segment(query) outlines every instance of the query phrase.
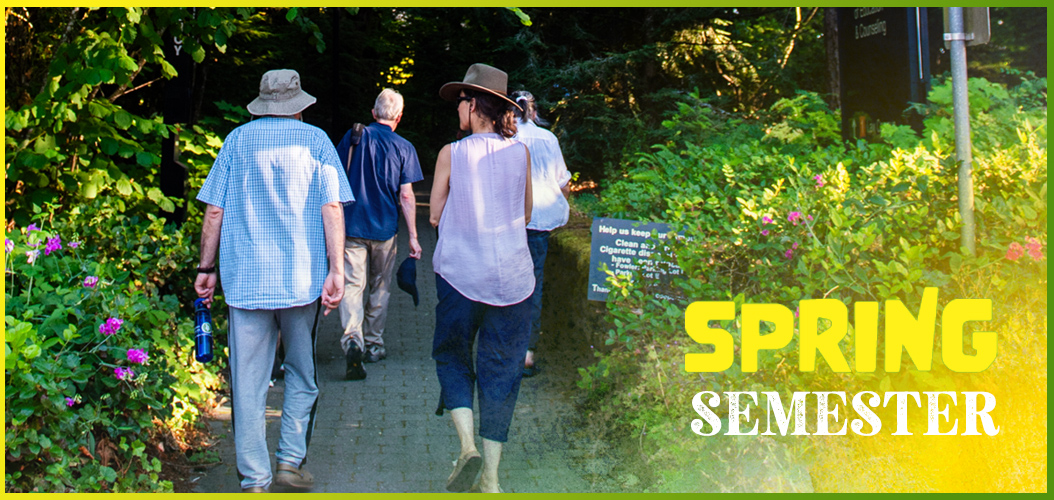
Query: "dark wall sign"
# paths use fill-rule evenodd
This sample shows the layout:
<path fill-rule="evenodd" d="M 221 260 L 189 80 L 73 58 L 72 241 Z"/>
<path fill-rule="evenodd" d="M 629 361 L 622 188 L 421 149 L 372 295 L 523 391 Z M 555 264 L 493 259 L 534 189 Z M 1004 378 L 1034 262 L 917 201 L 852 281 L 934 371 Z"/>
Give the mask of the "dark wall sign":
<path fill-rule="evenodd" d="M 609 291 L 607 280 L 607 275 L 601 268 L 602 264 L 617 275 L 626 276 L 637 270 L 643 271 L 646 278 L 658 278 L 681 274 L 680 268 L 672 264 L 656 261 L 655 256 L 656 251 L 655 242 L 651 238 L 653 229 L 657 232 L 660 239 L 666 238 L 670 227 L 666 224 L 607 218 L 594 218 L 592 226 L 591 252 L 588 297 L 589 300 L 605 301 Z"/>
<path fill-rule="evenodd" d="M 170 124 L 191 122 L 193 76 L 194 64 L 192 57 L 184 48 L 183 41 L 177 37 L 168 36 L 164 46 L 165 58 L 177 71 L 177 76 L 165 82 L 164 93 L 164 122 Z"/>
<path fill-rule="evenodd" d="M 166 60 L 179 72 L 177 76 L 165 82 L 164 93 L 164 123 L 169 124 L 189 123 L 192 119 L 191 111 L 193 107 L 192 96 L 194 64 L 192 57 L 184 48 L 183 41 L 178 38 L 169 36 L 164 47 Z M 159 171 L 159 187 L 165 196 L 180 199 L 186 199 L 186 181 L 188 174 L 187 166 L 179 161 L 178 139 L 176 134 L 171 134 L 163 142 L 161 163 Z M 163 210 L 159 214 L 170 222 L 181 224 L 185 218 L 186 210 L 185 205 L 176 207 L 174 212 L 170 213 Z"/>
<path fill-rule="evenodd" d="M 839 31 L 839 54 L 841 82 L 842 129 L 844 138 L 851 139 L 877 135 L 881 123 L 909 124 L 918 127 L 922 123 L 905 120 L 904 113 L 910 102 L 924 102 L 929 87 L 935 50 L 942 44 L 940 9 L 917 8 L 857 7 L 838 9 Z"/>

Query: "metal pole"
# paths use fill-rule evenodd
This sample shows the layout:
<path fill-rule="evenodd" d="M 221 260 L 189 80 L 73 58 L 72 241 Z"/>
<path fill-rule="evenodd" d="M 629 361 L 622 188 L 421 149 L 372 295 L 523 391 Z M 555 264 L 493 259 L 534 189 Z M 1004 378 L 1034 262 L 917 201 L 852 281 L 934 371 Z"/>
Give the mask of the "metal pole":
<path fill-rule="evenodd" d="M 972 175 L 972 149 L 969 116 L 968 89 L 964 26 L 963 8 L 949 7 L 949 32 L 946 37 L 950 42 L 955 132 L 957 159 L 959 163 L 958 183 L 959 208 L 962 221 L 961 236 L 961 245 L 971 257 L 976 254 L 975 240 L 974 203 Z"/>

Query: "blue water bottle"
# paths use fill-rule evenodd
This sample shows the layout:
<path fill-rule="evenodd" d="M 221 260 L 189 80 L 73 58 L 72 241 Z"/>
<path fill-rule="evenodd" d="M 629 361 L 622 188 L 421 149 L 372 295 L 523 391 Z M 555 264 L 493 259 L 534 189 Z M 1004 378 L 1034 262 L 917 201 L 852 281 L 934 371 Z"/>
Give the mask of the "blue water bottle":
<path fill-rule="evenodd" d="M 194 301 L 196 322 L 195 327 L 195 357 L 198 362 L 206 363 L 212 360 L 213 356 L 213 343 L 211 313 L 201 297 Z"/>

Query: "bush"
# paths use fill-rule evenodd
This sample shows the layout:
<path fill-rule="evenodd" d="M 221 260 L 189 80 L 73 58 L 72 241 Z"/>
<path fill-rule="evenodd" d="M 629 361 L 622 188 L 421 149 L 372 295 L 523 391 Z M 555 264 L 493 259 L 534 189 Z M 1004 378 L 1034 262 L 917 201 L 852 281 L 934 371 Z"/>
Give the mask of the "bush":
<path fill-rule="evenodd" d="M 641 450 L 658 472 L 654 490 L 731 491 L 832 489 L 903 489 L 914 480 L 920 488 L 993 489 L 973 479 L 950 484 L 923 449 L 901 450 L 917 467 L 901 467 L 888 439 L 852 444 L 787 437 L 694 439 L 687 424 L 697 417 L 687 403 L 697 391 L 774 391 L 889 390 L 908 388 L 1028 387 L 1045 401 L 1045 381 L 1037 387 L 1034 369 L 1046 363 L 1046 110 L 1022 107 L 1046 92 L 1045 81 L 1029 81 L 1009 91 L 983 81 L 970 83 L 982 97 L 973 109 L 975 123 L 986 124 L 974 129 L 977 257 L 965 257 L 959 246 L 959 224 L 953 130 L 946 128 L 945 84 L 936 84 L 921 138 L 908 128 L 886 129 L 884 143 L 844 146 L 835 140 L 833 124 L 838 123 L 817 97 L 805 94 L 776 103 L 761 126 L 732 117 L 716 117 L 697 106 L 684 106 L 665 124 L 671 139 L 637 158 L 625 176 L 602 192 L 599 212 L 618 217 L 666 222 L 687 238 L 670 242 L 666 257 L 679 265 L 684 273 L 666 281 L 648 281 L 641 276 L 611 277 L 609 352 L 600 355 L 596 365 L 583 369 L 580 385 L 591 393 L 593 418 L 607 419 L 616 432 L 639 436 Z M 685 373 L 683 354 L 708 350 L 710 346 L 685 345 L 684 309 L 696 299 L 785 304 L 794 311 L 799 300 L 828 297 L 847 302 L 899 299 L 916 310 L 924 287 L 939 287 L 941 304 L 956 298 L 993 298 L 993 321 L 980 328 L 1001 333 L 1000 355 L 994 368 L 973 377 L 950 373 L 935 355 L 933 370 L 840 374 L 821 364 L 815 372 L 799 372 L 796 342 L 779 351 L 762 353 L 757 372 L 742 373 L 737 362 L 724 373 Z M 972 450 L 1003 461 L 985 468 L 1015 484 L 1036 488 L 1035 478 L 1014 473 L 1012 455 L 1036 457 L 1036 436 L 1046 437 L 1042 422 L 1016 422 L 1024 439 Z M 870 473 L 889 475 L 866 484 L 858 472 L 865 457 L 891 459 Z M 814 463 L 813 483 L 793 480 L 808 463 Z M 720 324 L 738 339 L 740 318 Z M 708 131 L 732 127 L 730 142 Z M 756 477 L 740 472 L 750 463 L 764 470 Z M 669 302 L 654 297 L 658 292 L 677 299 Z M 976 472 L 978 463 L 962 463 Z"/>
<path fill-rule="evenodd" d="M 142 219 L 108 212 L 115 200 L 106 197 L 79 211 L 83 217 L 55 217 L 54 207 L 38 214 L 37 222 L 9 236 L 6 293 L 6 482 L 8 491 L 171 491 L 172 484 L 158 481 L 161 463 L 146 454 L 146 445 L 164 426 L 177 431 L 194 423 L 201 405 L 219 384 L 215 366 L 207 367 L 192 361 L 193 319 L 179 305 L 188 299 L 163 291 L 177 281 L 189 283 L 186 271 L 196 260 L 192 225 L 176 231 L 163 227 L 163 220 L 150 216 Z"/>
<path fill-rule="evenodd" d="M 161 462 L 146 448 L 165 437 L 178 438 L 197 424 L 200 411 L 219 386 L 223 357 L 207 367 L 193 361 L 192 272 L 198 261 L 196 240 L 201 228 L 201 208 L 191 202 L 186 223 L 179 229 L 150 213 L 178 202 L 163 197 L 134 181 L 104 185 L 90 198 L 72 198 L 73 206 L 26 204 L 33 208 L 21 216 L 31 222 L 6 234 L 5 289 L 5 406 L 6 490 L 10 492 L 41 491 L 172 491 L 172 483 L 159 480 Z M 199 128 L 183 132 L 184 161 L 191 166 L 191 188 L 199 188 L 220 141 Z M 222 339 L 224 324 L 218 324 L 217 333 Z"/>

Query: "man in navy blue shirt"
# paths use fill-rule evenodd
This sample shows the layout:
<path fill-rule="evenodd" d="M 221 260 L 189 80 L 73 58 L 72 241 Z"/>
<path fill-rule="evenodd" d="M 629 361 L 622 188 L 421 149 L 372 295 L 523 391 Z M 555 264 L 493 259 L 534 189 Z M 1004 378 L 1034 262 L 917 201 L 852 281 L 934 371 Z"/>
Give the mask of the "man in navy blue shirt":
<path fill-rule="evenodd" d="M 362 363 L 379 361 L 386 357 L 383 340 L 393 267 L 396 257 L 396 235 L 398 228 L 398 213 L 402 211 L 409 233 L 410 257 L 419 259 L 422 251 L 418 241 L 416 225 L 416 200 L 411 184 L 424 179 L 414 145 L 394 132 L 402 118 L 403 97 L 395 90 L 385 89 L 377 97 L 372 113 L 376 121 L 366 128 L 348 163 L 352 131 L 347 132 L 336 148 L 341 161 L 345 165 L 355 202 L 344 207 L 346 232 L 345 251 L 345 294 L 340 306 L 341 321 L 345 329 L 340 342 L 346 358 L 346 379 L 361 380 L 367 377 Z M 364 301 L 364 291 L 368 284 L 369 292 Z"/>

